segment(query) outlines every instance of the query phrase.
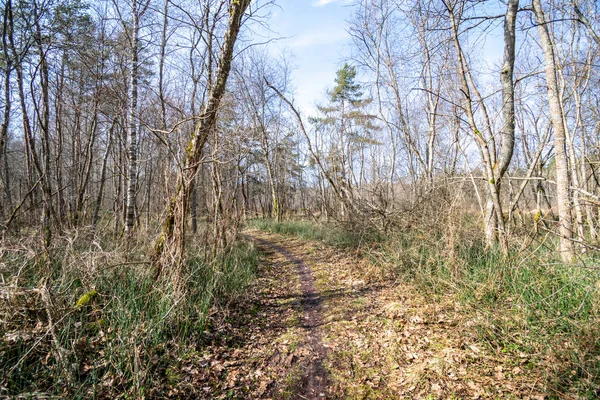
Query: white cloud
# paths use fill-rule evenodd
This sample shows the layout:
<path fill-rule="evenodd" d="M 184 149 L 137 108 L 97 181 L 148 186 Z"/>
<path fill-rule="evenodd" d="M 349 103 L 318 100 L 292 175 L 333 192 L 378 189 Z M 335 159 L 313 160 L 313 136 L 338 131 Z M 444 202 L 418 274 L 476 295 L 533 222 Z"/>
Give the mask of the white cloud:
<path fill-rule="evenodd" d="M 289 44 L 293 48 L 297 48 L 313 46 L 335 44 L 341 41 L 346 40 L 349 36 L 345 29 L 341 28 L 342 29 L 330 30 L 332 29 L 308 32 L 300 35 Z M 328 0 L 320 0 L 324 2 Z"/>
<path fill-rule="evenodd" d="M 306 78 L 297 80 L 297 86 L 295 99 L 298 107 L 301 110 L 303 117 L 314 116 L 318 114 L 316 106 L 317 103 L 325 103 L 326 99 L 326 89 L 330 88 L 333 84 L 333 80 L 335 76 L 335 67 L 325 68 L 322 72 L 312 74 Z"/>
<path fill-rule="evenodd" d="M 325 6 L 329 4 L 336 3 L 348 3 L 351 1 L 349 0 L 318 0 L 312 3 L 313 7 L 321 7 Z"/>

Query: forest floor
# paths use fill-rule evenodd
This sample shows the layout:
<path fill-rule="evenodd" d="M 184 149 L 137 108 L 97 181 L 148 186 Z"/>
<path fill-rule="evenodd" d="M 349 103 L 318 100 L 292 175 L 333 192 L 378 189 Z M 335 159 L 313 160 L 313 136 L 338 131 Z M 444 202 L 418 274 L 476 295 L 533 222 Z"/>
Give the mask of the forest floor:
<path fill-rule="evenodd" d="M 208 398 L 305 399 L 477 399 L 482 398 L 545 399 L 543 374 L 530 355 L 516 351 L 497 351 L 478 341 L 475 320 L 461 311 L 460 304 L 450 298 L 426 298 L 408 284 L 383 278 L 371 264 L 349 251 L 345 252 L 320 243 L 251 230 L 246 234 L 257 243 L 264 255 L 249 299 L 212 324 L 201 353 L 183 361 L 170 394 L 174 397 L 184 396 L 193 387 Z"/>

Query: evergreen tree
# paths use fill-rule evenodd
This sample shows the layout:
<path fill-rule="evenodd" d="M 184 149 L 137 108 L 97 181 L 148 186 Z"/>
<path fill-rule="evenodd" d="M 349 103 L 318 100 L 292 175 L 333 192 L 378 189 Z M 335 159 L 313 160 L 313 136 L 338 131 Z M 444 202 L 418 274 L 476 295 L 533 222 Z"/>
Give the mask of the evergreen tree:
<path fill-rule="evenodd" d="M 348 101 L 356 103 L 361 102 L 363 93 L 361 91 L 361 85 L 355 82 L 356 74 L 356 68 L 347 64 L 346 62 L 343 67 L 336 72 L 336 77 L 335 81 L 336 85 L 333 90 L 329 93 L 330 95 L 331 102 L 335 103 Z"/>
<path fill-rule="evenodd" d="M 365 182 L 366 178 L 363 173 L 366 159 L 364 150 L 367 144 L 379 144 L 372 139 L 372 132 L 379 128 L 373 123 L 374 116 L 368 113 L 368 108 L 373 99 L 364 96 L 361 84 L 356 81 L 356 68 L 346 63 L 336 72 L 335 85 L 329 93 L 329 102 L 326 106 L 318 106 L 319 116 L 311 119 L 321 137 L 322 148 L 329 172 L 338 182 L 344 196 L 351 198 L 355 197 L 353 188 Z M 343 206 L 340 211 L 343 218 L 346 211 Z"/>

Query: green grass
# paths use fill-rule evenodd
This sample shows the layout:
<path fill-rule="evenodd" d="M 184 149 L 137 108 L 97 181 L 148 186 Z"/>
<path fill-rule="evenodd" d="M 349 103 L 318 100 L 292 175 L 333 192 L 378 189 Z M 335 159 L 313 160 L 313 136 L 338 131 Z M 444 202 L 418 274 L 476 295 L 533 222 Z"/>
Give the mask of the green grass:
<path fill-rule="evenodd" d="M 254 228 L 280 234 L 294 236 L 303 239 L 321 241 L 329 245 L 339 247 L 357 247 L 363 244 L 382 240 L 379 233 L 367 230 L 358 230 L 351 232 L 341 227 L 318 224 L 304 220 L 296 220 L 284 221 L 279 223 L 270 219 L 255 219 L 248 222 L 248 225 Z"/>
<path fill-rule="evenodd" d="M 124 249 L 116 248 L 95 253 L 92 246 L 81 244 L 54 250 L 51 274 L 39 264 L 40 258 L 27 253 L 6 252 L 2 260 L 6 267 L 2 272 L 5 279 L 14 284 L 17 294 L 0 306 L 3 319 L 0 334 L 15 333 L 21 335 L 15 341 L 0 341 L 0 385 L 3 395 L 41 392 L 73 398 L 139 398 L 143 396 L 156 396 L 171 385 L 181 356 L 196 346 L 208 324 L 207 316 L 212 307 L 223 307 L 242 298 L 246 287 L 255 275 L 259 254 L 251 243 L 239 242 L 210 263 L 198 256 L 190 257 L 181 274 L 181 287 L 174 292 L 170 279 L 156 281 L 148 264 L 125 263 L 107 266 L 109 257 L 117 257 Z M 47 304 L 38 293 L 45 281 L 53 303 Z M 133 253 L 142 259 L 146 249 L 137 249 Z M 52 316 L 55 333 L 50 332 L 48 315 Z M 57 345 L 66 350 L 61 359 Z M 98 295 L 84 297 L 94 289 Z M 104 261 L 101 268 L 94 264 Z M 52 343 L 54 334 L 58 343 Z"/>
<path fill-rule="evenodd" d="M 549 393 L 560 397 L 562 392 L 586 398 L 598 398 L 595 389 L 600 383 L 600 310 L 599 306 L 600 294 L 597 284 L 600 280 L 600 271 L 562 264 L 552 252 L 546 250 L 525 254 L 534 256 L 524 260 L 522 255 L 512 254 L 507 258 L 503 258 L 497 249 L 486 249 L 482 241 L 463 238 L 455 248 L 455 257 L 448 257 L 447 250 L 440 245 L 424 245 L 420 242 L 404 239 L 398 240 L 391 239 L 385 246 L 389 255 L 400 240 L 412 251 L 404 251 L 405 258 L 396 259 L 394 263 L 398 269 L 398 273 L 418 285 L 421 289 L 438 295 L 453 293 L 467 311 L 477 318 L 479 338 L 488 344 L 493 350 L 502 351 L 513 349 L 532 355 L 535 366 L 545 370 Z"/>
<path fill-rule="evenodd" d="M 492 351 L 517 355 L 524 352 L 531 355 L 530 365 L 545 370 L 549 395 L 559 397 L 566 393 L 583 398 L 597 398 L 596 388 L 600 386 L 600 270 L 562 264 L 555 253 L 548 249 L 530 249 L 520 254 L 512 253 L 508 258 L 502 257 L 497 248 L 486 249 L 477 226 L 465 222 L 455 234 L 455 240 L 449 245 L 444 230 L 423 232 L 413 231 L 395 232 L 384 240 L 375 237 L 379 245 L 376 252 L 363 252 L 370 261 L 394 273 L 396 277 L 412 283 L 431 296 L 453 295 L 477 323 L 476 329 L 481 340 L 489 345 Z M 356 246 L 368 243 L 368 237 L 364 240 L 352 239 L 354 234 L 335 228 L 315 224 L 309 221 L 286 222 L 278 224 L 271 221 L 260 220 L 253 222 L 253 227 L 332 244 L 342 243 L 346 246 Z"/>

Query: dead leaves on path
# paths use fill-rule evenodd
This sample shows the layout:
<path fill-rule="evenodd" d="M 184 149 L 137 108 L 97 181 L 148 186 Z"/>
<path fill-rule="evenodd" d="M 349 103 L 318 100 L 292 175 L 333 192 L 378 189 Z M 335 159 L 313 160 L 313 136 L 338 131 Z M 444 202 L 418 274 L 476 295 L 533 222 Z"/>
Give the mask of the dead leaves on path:
<path fill-rule="evenodd" d="M 253 285 L 250 298 L 244 303 L 233 308 L 226 317 L 215 312 L 211 319 L 211 325 L 204 334 L 204 339 L 194 351 L 188 351 L 188 355 L 179 358 L 179 362 L 167 368 L 166 379 L 171 387 L 170 398 L 241 399 L 273 399 L 292 398 L 302 379 L 303 371 L 314 355 L 306 341 L 306 333 L 302 326 L 303 311 L 302 300 L 302 288 L 294 265 L 278 254 L 269 252 L 259 268 L 259 278 Z"/>
<path fill-rule="evenodd" d="M 322 245 L 261 233 L 268 239 L 282 244 L 312 268 L 317 288 L 321 297 L 323 344 L 327 349 L 327 358 L 324 362 L 331 379 L 326 398 L 367 399 L 545 399 L 539 362 L 518 351 L 507 353 L 493 351 L 476 338 L 476 321 L 468 320 L 458 304 L 448 298 L 428 299 L 418 294 L 414 288 L 374 277 L 376 270 Z M 306 331 L 302 325 L 302 289 L 293 264 L 273 252 L 261 267 L 260 278 L 255 284 L 253 298 L 225 319 L 213 319 L 212 332 L 198 348 L 199 353 L 182 361 L 174 375 L 180 383 L 173 385 L 172 397 L 189 398 L 192 388 L 198 398 L 278 399 L 295 397 L 303 377 L 303 370 L 315 354 L 306 342 Z"/>
<path fill-rule="evenodd" d="M 519 355 L 495 354 L 478 342 L 475 330 L 468 327 L 466 318 L 460 311 L 460 305 L 448 299 L 427 299 L 420 295 L 411 286 L 374 280 L 351 260 L 330 249 L 314 244 L 319 250 L 307 250 L 306 254 L 320 254 L 307 261 L 312 267 L 322 293 L 339 293 L 338 297 L 325 295 L 325 314 L 324 340 L 331 351 L 327 365 L 332 376 L 331 398 L 374 399 L 480 399 L 487 398 L 544 399 L 542 380 L 532 361 Z"/>

